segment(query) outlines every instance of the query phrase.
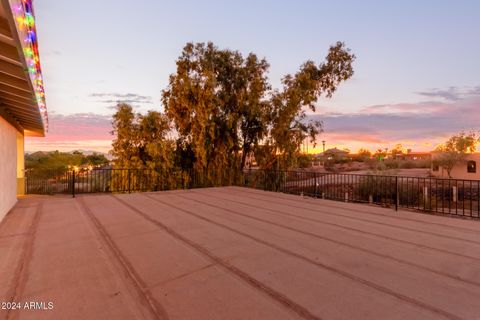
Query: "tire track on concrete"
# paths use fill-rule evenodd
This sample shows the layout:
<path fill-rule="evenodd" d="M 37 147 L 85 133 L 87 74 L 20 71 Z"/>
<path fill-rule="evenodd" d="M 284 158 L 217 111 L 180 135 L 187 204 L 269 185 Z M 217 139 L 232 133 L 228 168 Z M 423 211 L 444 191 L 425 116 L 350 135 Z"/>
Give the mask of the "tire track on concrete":
<path fill-rule="evenodd" d="M 295 228 L 268 220 L 252 216 L 227 208 L 216 205 L 196 199 L 188 198 L 187 200 L 199 203 L 208 206 L 229 212 L 233 214 L 272 225 L 319 239 L 342 246 L 370 254 L 405 265 L 414 267 L 423 271 L 431 272 L 431 273 L 449 278 L 454 280 L 463 282 L 472 285 L 480 287 L 480 282 L 469 280 L 464 278 L 439 271 L 408 261 L 397 258 L 386 254 L 380 253 L 344 242 L 310 232 Z M 190 191 L 194 193 L 222 200 L 229 201 L 228 199 L 202 193 Z M 173 196 L 180 197 L 177 195 L 171 195 Z"/>
<path fill-rule="evenodd" d="M 470 243 L 480 244 L 480 241 L 471 240 L 458 237 L 441 234 L 429 231 L 425 231 L 407 227 L 400 226 L 392 224 L 377 221 L 369 219 L 365 219 L 351 216 L 344 214 L 331 213 L 316 209 L 300 206 L 290 204 L 282 203 L 282 205 L 288 206 L 293 208 L 306 210 L 326 215 L 337 217 L 342 217 L 347 219 L 365 222 L 380 225 L 398 229 L 405 230 L 418 233 L 427 234 L 438 237 L 450 239 Z M 247 198 L 264 201 L 269 201 L 268 199 L 249 196 Z M 274 199 L 289 201 L 277 197 Z M 342 208 L 338 208 L 345 211 L 349 211 L 348 209 Z M 273 197 L 267 196 L 269 198 Z"/>
<path fill-rule="evenodd" d="M 212 220 L 202 216 L 192 211 L 184 209 L 170 203 L 161 200 L 150 195 L 141 194 L 141 196 L 151 199 L 158 202 L 194 217 L 235 233 L 280 252 L 296 258 L 325 270 L 326 270 L 382 293 L 390 296 L 419 308 L 425 309 L 437 315 L 453 320 L 460 320 L 461 318 L 449 312 L 430 305 L 413 298 L 394 291 L 390 289 L 336 268 L 311 259 L 286 249 L 264 240 L 255 237 L 221 223 Z M 134 208 L 124 201 L 116 198 L 133 209 Z M 159 222 L 147 215 L 151 221 Z M 136 211 L 141 212 L 141 211 L 135 208 Z M 146 215 L 143 211 L 141 215 Z M 199 247 L 202 248 L 200 245 L 194 244 Z"/>
<path fill-rule="evenodd" d="M 327 225 L 339 228 L 357 233 L 364 234 L 383 239 L 391 241 L 405 244 L 416 247 L 439 252 L 446 254 L 457 256 L 468 259 L 473 260 L 476 262 L 480 261 L 480 258 L 451 251 L 433 247 L 406 240 L 395 238 L 380 234 L 372 232 L 354 228 L 335 223 L 330 222 L 326 222 L 318 219 L 305 217 L 303 216 L 271 209 L 270 208 L 262 207 L 239 201 L 228 199 L 224 199 L 232 202 L 272 212 L 278 214 L 290 217 L 294 217 L 303 220 L 325 225 Z M 201 193 L 202 195 L 205 193 Z"/>
<path fill-rule="evenodd" d="M 168 314 L 158 301 L 154 298 L 146 285 L 138 274 L 129 260 L 123 254 L 120 249 L 115 243 L 108 233 L 105 228 L 86 204 L 82 196 L 75 199 L 80 205 L 82 210 L 92 223 L 97 230 L 101 240 L 110 251 L 112 256 L 117 260 L 119 266 L 129 281 L 133 286 L 139 297 L 143 299 L 142 304 L 146 302 L 148 312 L 150 313 L 153 318 L 161 320 L 168 320 Z"/>
<path fill-rule="evenodd" d="M 26 233 L 22 233 L 12 234 L 4 236 L 0 236 L 0 239 L 5 239 L 18 237 L 27 236 L 31 234 L 27 232 Z"/>
<path fill-rule="evenodd" d="M 252 277 L 228 262 L 210 252 L 210 251 L 187 238 L 183 236 L 174 230 L 135 207 L 131 205 L 127 202 L 113 195 L 110 195 L 115 199 L 142 217 L 167 233 L 174 238 L 184 243 L 195 250 L 199 252 L 212 261 L 244 281 L 251 286 L 256 289 L 267 295 L 277 302 L 296 314 L 305 319 L 312 320 L 322 320 L 322 318 L 318 317 L 302 306 L 285 296 Z"/>
<path fill-rule="evenodd" d="M 7 296 L 10 302 L 19 302 L 24 292 L 26 284 L 28 280 L 31 260 L 33 256 L 34 242 L 43 208 L 43 202 L 36 203 L 37 204 L 33 219 L 27 233 L 28 235 L 20 261 L 15 272 L 14 278 L 12 280 L 12 285 Z M 8 309 L 6 313 L 6 320 L 18 318 L 20 310 L 16 310 Z"/>
<path fill-rule="evenodd" d="M 480 234 L 480 230 L 476 230 L 468 228 L 439 223 L 437 222 L 429 222 L 422 220 L 418 220 L 413 218 L 394 216 L 382 213 L 374 213 L 364 210 L 355 210 L 355 212 L 360 212 L 360 213 L 372 216 L 381 216 L 393 219 L 400 220 L 416 222 L 429 225 L 435 225 L 456 230 L 461 231 L 465 231 L 476 234 Z M 427 216 L 449 218 L 471 218 L 468 216 L 460 216 L 450 215 L 446 213 L 442 215 L 425 213 L 414 211 L 418 214 L 423 214 Z M 251 194 L 259 195 L 259 192 L 246 191 L 252 188 L 244 187 L 234 187 L 234 190 Z M 322 206 L 347 210 L 349 210 L 339 205 L 335 205 L 330 203 L 326 204 L 322 202 Z M 265 192 L 265 196 L 277 199 L 285 200 L 289 200 L 289 199 L 278 197 L 274 197 L 267 194 L 267 193 L 271 193 L 274 191 L 265 191 L 257 189 L 253 190 L 261 191 Z M 275 194 L 280 194 L 288 196 L 296 196 L 293 194 L 286 193 L 280 192 L 275 192 Z M 350 202 L 361 205 L 365 205 L 367 203 L 354 202 Z M 412 211 L 408 208 L 400 208 L 398 209 L 402 209 L 405 211 Z M 292 199 L 292 201 L 301 202 L 299 199 Z M 322 199 L 318 200 L 333 201 L 335 200 Z M 478 220 L 470 220 L 475 223 L 478 223 Z M 308 198 L 313 200 L 317 198 L 309 197 Z M 381 209 L 376 207 L 375 207 L 375 209 Z M 313 203 L 309 203 L 313 205 Z"/>

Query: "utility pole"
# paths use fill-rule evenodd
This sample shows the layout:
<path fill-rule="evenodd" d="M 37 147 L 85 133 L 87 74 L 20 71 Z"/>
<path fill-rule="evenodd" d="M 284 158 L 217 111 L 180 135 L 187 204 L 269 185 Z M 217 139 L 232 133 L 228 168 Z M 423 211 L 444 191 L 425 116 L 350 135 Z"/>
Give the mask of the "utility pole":
<path fill-rule="evenodd" d="M 325 145 L 326 141 L 324 140 L 322 140 L 323 150 L 322 159 L 321 157 L 322 161 L 322 166 L 326 165 L 325 164 Z"/>

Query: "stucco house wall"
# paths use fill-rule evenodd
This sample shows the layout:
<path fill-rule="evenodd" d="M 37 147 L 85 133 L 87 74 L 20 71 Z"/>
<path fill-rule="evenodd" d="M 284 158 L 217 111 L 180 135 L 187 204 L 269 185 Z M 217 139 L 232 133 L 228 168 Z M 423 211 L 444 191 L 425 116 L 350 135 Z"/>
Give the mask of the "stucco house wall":
<path fill-rule="evenodd" d="M 480 180 L 480 153 L 472 153 L 466 155 L 465 161 L 460 162 L 455 165 L 451 171 L 451 175 L 453 179 L 478 180 Z M 437 171 L 436 168 L 434 168 L 435 158 L 439 155 L 435 153 L 432 156 L 432 163 L 431 172 L 433 176 L 440 178 L 449 178 L 446 170 L 439 166 Z M 468 161 L 475 161 L 476 165 L 476 172 L 468 172 L 467 167 Z"/>
<path fill-rule="evenodd" d="M 4 119 L 0 115 L 0 222 L 16 202 L 17 188 L 17 137 L 18 131 Z"/>

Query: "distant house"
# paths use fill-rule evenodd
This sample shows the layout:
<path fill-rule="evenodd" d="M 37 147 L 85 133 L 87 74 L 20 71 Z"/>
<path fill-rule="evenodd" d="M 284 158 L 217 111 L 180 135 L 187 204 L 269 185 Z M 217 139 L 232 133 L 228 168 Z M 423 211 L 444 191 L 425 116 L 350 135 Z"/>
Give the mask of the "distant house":
<path fill-rule="evenodd" d="M 326 161 L 331 160 L 337 161 L 347 159 L 349 155 L 349 151 L 343 150 L 341 150 L 335 147 L 327 150 L 324 152 L 318 154 L 312 155 L 311 162 L 313 167 L 318 166 L 323 166 Z"/>
<path fill-rule="evenodd" d="M 327 150 L 319 155 L 325 160 L 342 160 L 348 158 L 349 152 L 349 151 L 339 149 L 335 147 Z"/>
<path fill-rule="evenodd" d="M 451 177 L 455 179 L 480 180 L 480 153 L 471 153 L 467 154 L 464 161 L 460 161 L 455 165 L 451 171 Z M 447 170 L 434 161 L 442 154 L 439 152 L 433 152 L 432 154 L 431 169 L 432 175 L 436 177 L 443 178 L 449 178 Z"/>
<path fill-rule="evenodd" d="M 408 148 L 407 153 L 403 154 L 398 154 L 396 155 L 396 159 L 399 159 L 409 161 L 432 160 L 431 159 L 431 152 L 414 152 L 409 149 Z"/>

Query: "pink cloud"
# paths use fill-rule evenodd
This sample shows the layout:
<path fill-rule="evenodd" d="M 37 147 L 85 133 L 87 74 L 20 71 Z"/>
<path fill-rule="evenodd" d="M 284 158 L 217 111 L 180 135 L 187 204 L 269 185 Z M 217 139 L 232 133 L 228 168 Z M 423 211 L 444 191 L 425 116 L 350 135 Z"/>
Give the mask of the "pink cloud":
<path fill-rule="evenodd" d="M 333 141 L 337 141 L 342 144 L 347 144 L 353 142 L 374 143 L 378 144 L 387 142 L 382 140 L 380 135 L 373 134 L 361 132 L 333 132 L 327 136 Z"/>
<path fill-rule="evenodd" d="M 436 112 L 443 112 L 448 111 L 451 106 L 452 105 L 448 103 L 436 102 L 430 102 L 409 103 L 389 104 L 368 106 L 361 109 L 359 113 L 383 113 L 387 114 L 396 113 L 415 113 L 426 114 Z"/>
<path fill-rule="evenodd" d="M 78 114 L 66 115 L 52 114 L 49 118 L 49 131 L 44 138 L 36 138 L 30 137 L 26 139 L 25 151 L 52 150 L 56 150 L 67 151 L 79 149 L 83 149 L 106 152 L 110 149 L 111 141 L 113 137 L 110 133 L 112 129 L 110 116 L 87 113 L 85 114 Z"/>
<path fill-rule="evenodd" d="M 309 115 L 311 119 L 324 121 L 326 131 L 317 139 L 326 141 L 331 146 L 346 146 L 353 150 L 360 148 L 376 149 L 380 147 L 392 147 L 397 143 L 402 143 L 405 147 L 421 151 L 433 150 L 438 144 L 442 143 L 450 136 L 461 131 L 480 130 L 480 95 L 471 95 L 458 101 L 442 102 L 429 101 L 429 102 L 389 104 L 363 107 L 358 113 L 330 114 L 322 114 Z"/>

